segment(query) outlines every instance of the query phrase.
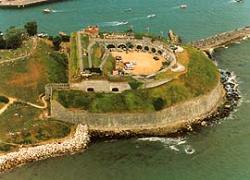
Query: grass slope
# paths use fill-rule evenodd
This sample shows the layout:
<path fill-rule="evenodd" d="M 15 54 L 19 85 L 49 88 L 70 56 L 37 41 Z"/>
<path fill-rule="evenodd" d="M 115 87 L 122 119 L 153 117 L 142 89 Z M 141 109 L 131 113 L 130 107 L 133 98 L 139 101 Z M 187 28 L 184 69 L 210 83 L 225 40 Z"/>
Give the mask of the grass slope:
<path fill-rule="evenodd" d="M 44 88 L 47 83 L 66 82 L 68 81 L 67 72 L 67 60 L 66 56 L 54 51 L 48 44 L 39 39 L 37 48 L 33 54 L 29 58 L 22 61 L 18 61 L 14 63 L 1 65 L 0 68 L 0 94 L 13 97 L 27 101 L 37 103 L 39 95 L 44 92 Z"/>
<path fill-rule="evenodd" d="M 25 144 L 32 144 L 39 143 L 43 141 L 64 137 L 69 134 L 71 128 L 71 124 L 62 123 L 58 121 L 50 120 L 41 120 L 39 117 L 42 112 L 41 110 L 19 103 L 15 103 L 8 108 L 8 110 L 3 113 L 0 117 L 0 151 L 7 151 L 12 150 L 18 147 L 18 145 Z"/>

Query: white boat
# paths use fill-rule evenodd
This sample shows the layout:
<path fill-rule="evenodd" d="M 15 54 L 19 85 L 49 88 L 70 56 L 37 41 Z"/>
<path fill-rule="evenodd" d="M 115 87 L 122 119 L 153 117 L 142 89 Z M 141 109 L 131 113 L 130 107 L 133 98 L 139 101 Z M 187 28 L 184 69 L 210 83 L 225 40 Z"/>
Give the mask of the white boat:
<path fill-rule="evenodd" d="M 54 11 L 48 8 L 44 9 L 43 8 L 43 13 L 50 13 Z"/>
<path fill-rule="evenodd" d="M 118 25 L 127 25 L 128 23 L 128 21 L 122 21 L 117 24 Z"/>
<path fill-rule="evenodd" d="M 180 4 L 180 8 L 184 9 L 188 7 L 186 4 L 182 4 L 181 6 Z"/>
<path fill-rule="evenodd" d="M 152 18 L 156 17 L 156 14 L 151 14 L 146 17 L 148 18 Z"/>
<path fill-rule="evenodd" d="M 129 9 L 124 9 L 125 12 L 131 12 L 132 10 L 132 8 L 127 8 Z"/>

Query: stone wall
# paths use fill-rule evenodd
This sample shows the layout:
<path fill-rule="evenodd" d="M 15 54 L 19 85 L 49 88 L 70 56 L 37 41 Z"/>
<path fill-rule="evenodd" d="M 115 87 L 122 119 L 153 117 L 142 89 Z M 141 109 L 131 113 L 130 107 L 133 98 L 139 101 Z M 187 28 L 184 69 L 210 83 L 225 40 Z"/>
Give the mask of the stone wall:
<path fill-rule="evenodd" d="M 208 38 L 199 40 L 191 43 L 193 46 L 202 50 L 207 51 L 210 49 L 215 49 L 222 46 L 233 43 L 233 42 L 238 41 L 247 37 L 250 35 L 250 28 L 249 26 L 241 28 L 231 31 L 225 32 L 209 37 Z"/>
<path fill-rule="evenodd" d="M 96 92 L 104 92 L 108 93 L 113 91 L 114 92 L 122 92 L 126 90 L 130 90 L 131 89 L 129 84 L 127 83 L 129 82 L 111 82 L 107 80 L 86 80 L 79 83 L 71 83 L 70 85 L 70 89 L 75 90 L 80 90 L 88 92 L 88 91 L 92 91 L 92 90 Z M 114 90 L 118 90 L 119 91 L 114 91 Z"/>
<path fill-rule="evenodd" d="M 66 109 L 60 104 L 56 100 L 51 100 L 51 116 L 56 119 L 69 122 L 77 123 L 81 123 L 88 124 L 90 131 L 111 132 L 134 131 L 138 131 L 143 130 L 150 131 L 154 129 L 167 128 L 175 125 L 176 124 L 189 124 L 206 117 L 211 113 L 215 111 L 222 101 L 224 96 L 224 90 L 221 84 L 219 83 L 210 93 L 176 105 L 165 109 L 161 111 L 150 113 L 91 113 L 84 111 L 77 110 L 73 111 Z"/>

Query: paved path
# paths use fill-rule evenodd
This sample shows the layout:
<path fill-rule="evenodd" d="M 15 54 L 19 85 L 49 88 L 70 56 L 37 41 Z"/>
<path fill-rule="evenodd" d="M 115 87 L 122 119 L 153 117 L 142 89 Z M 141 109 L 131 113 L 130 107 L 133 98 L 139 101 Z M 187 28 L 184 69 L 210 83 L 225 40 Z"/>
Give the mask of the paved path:
<path fill-rule="evenodd" d="M 99 67 L 102 71 L 103 69 L 103 67 L 106 62 L 108 58 L 110 53 L 108 53 L 110 52 L 106 50 L 102 58 L 102 61 Z"/>
<path fill-rule="evenodd" d="M 92 66 L 92 58 L 91 54 L 93 53 L 93 49 L 92 48 L 95 44 L 96 42 L 95 41 L 91 41 L 90 44 L 89 44 L 87 49 L 88 53 L 88 60 L 89 68 L 92 68 L 93 64 Z"/>
<path fill-rule="evenodd" d="M 81 73 L 82 71 L 83 73 L 84 68 L 83 64 L 83 60 L 82 47 L 81 40 L 81 36 L 80 32 L 77 32 L 77 45 L 78 49 L 77 47 L 78 55 L 78 61 Z"/>
<path fill-rule="evenodd" d="M 39 105 L 29 102 L 25 101 L 11 97 L 7 97 L 9 100 L 9 102 L 4 106 L 0 109 L 0 115 L 4 113 L 9 107 L 11 105 L 15 102 L 21 102 L 30 106 L 40 109 L 46 109 L 48 106 L 46 99 L 45 101 L 45 96 L 43 96 L 42 95 L 41 100 L 43 103 L 42 107 L 41 105 Z"/>
<path fill-rule="evenodd" d="M 16 100 L 17 99 L 8 97 L 9 101 L 4 107 L 0 109 L 0 115 L 4 113 L 8 108 L 9 106 L 13 104 Z"/>

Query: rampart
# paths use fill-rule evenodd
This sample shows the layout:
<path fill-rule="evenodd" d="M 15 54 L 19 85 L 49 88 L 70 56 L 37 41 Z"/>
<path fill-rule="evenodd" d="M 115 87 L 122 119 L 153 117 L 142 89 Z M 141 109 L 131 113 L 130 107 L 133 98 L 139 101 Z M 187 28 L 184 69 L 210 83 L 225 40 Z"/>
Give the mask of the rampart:
<path fill-rule="evenodd" d="M 88 124 L 90 131 L 119 133 L 124 132 L 131 132 L 147 134 L 158 134 L 158 129 L 164 129 L 164 134 L 169 133 L 175 131 L 181 127 L 185 127 L 189 124 L 196 122 L 201 119 L 205 118 L 215 111 L 220 106 L 225 94 L 222 86 L 219 82 L 218 84 L 211 92 L 206 95 L 200 96 L 191 100 L 181 103 L 175 105 L 160 111 L 149 113 L 91 113 L 81 110 L 71 110 L 64 108 L 61 104 L 54 100 L 51 100 L 51 117 L 60 120 L 73 123 L 81 123 Z"/>

